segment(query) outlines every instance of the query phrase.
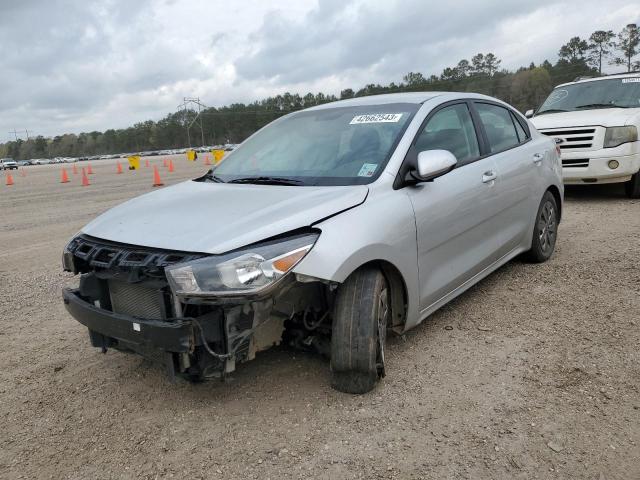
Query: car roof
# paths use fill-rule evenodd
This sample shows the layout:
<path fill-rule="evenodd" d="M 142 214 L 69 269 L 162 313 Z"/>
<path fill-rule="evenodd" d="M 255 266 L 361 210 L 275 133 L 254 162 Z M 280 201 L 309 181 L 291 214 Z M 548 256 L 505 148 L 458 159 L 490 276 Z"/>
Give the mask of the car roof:
<path fill-rule="evenodd" d="M 371 95 L 341 100 L 320 105 L 309 108 L 308 110 L 315 110 L 327 108 L 331 108 L 353 106 L 360 106 L 375 105 L 397 103 L 406 103 L 421 104 L 430 99 L 445 92 L 405 92 L 403 93 L 398 93 Z"/>
<path fill-rule="evenodd" d="M 469 98 L 486 99 L 496 101 L 497 99 L 484 95 L 467 92 L 426 91 L 428 92 L 411 92 L 371 95 L 330 102 L 312 107 L 304 110 L 318 110 L 332 108 L 358 106 L 381 105 L 395 103 L 403 103 L 422 104 L 431 99 L 438 97 L 443 97 L 443 101 L 453 100 L 459 98 Z"/>
<path fill-rule="evenodd" d="M 636 78 L 640 77 L 640 72 L 628 72 L 624 73 L 614 74 L 609 75 L 605 75 L 598 77 L 594 77 L 592 78 L 588 77 L 576 79 L 575 81 L 569 82 L 564 83 L 557 86 L 556 88 L 564 86 L 582 83 L 598 81 L 610 79 L 623 78 L 632 78 L 630 77 Z"/>

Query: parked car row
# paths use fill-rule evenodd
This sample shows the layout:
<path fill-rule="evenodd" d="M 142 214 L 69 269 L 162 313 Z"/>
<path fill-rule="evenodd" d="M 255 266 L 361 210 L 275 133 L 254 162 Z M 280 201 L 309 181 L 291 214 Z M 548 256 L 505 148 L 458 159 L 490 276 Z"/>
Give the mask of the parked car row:
<path fill-rule="evenodd" d="M 141 156 L 152 156 L 185 154 L 190 148 L 182 148 L 178 149 L 137 152 L 114 154 L 77 157 L 56 157 L 51 159 L 45 158 L 39 158 L 27 160 L 22 160 L 15 162 L 15 166 L 9 168 L 17 168 L 20 166 L 39 165 L 43 165 L 61 163 L 72 163 L 80 161 L 95 161 L 107 159 L 124 158 L 134 155 Z M 237 146 L 233 144 L 226 144 L 224 145 L 209 146 L 192 148 L 198 152 L 209 152 L 215 149 L 222 149 L 226 151 L 231 151 Z M 4 165 L 0 165 L 0 169 L 5 169 Z M 11 159 L 2 159 L 7 160 L 14 161 Z"/>

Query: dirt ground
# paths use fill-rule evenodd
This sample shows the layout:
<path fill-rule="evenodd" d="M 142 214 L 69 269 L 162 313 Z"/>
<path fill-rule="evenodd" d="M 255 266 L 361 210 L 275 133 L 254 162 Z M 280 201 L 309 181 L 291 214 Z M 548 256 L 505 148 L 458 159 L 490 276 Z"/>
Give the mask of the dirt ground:
<path fill-rule="evenodd" d="M 640 467 L 640 201 L 627 200 L 619 187 L 569 189 L 555 257 L 543 266 L 513 261 L 404 336 L 389 340 L 386 377 L 372 393 L 358 397 L 337 393 L 328 386 L 328 362 L 313 355 L 274 349 L 239 367 L 228 383 L 169 384 L 163 370 L 139 358 L 113 351 L 104 355 L 90 346 L 86 330 L 65 312 L 59 289 L 78 280 L 61 271 L 61 247 L 81 226 L 113 205 L 153 188 L 151 169 L 115 174 L 115 161 L 93 162 L 92 186 L 82 188 L 76 175 L 70 184 L 59 184 L 60 166 L 27 167 L 25 177 L 14 173 L 15 186 L 0 188 L 0 478 L 139 479 L 173 478 L 472 479 L 639 479 Z M 176 173 L 160 172 L 168 185 L 206 171 L 201 160 L 195 165 L 175 156 Z"/>

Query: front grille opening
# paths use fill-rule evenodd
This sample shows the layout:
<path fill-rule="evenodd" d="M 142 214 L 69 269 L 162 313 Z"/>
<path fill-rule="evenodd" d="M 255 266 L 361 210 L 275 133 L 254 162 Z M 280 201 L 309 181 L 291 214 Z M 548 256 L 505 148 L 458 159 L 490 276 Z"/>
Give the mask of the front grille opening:
<path fill-rule="evenodd" d="M 592 146 L 592 144 L 591 143 L 573 144 L 569 143 L 567 144 L 560 144 L 560 146 L 561 150 L 565 149 L 584 148 L 588 148 Z"/>
<path fill-rule="evenodd" d="M 186 258 L 185 257 L 184 255 L 170 254 L 164 258 L 164 262 L 171 263 L 177 263 L 182 261 Z"/>
<path fill-rule="evenodd" d="M 85 256 L 89 254 L 93 248 L 93 246 L 88 244 L 82 244 L 77 248 L 76 252 L 80 254 Z"/>
<path fill-rule="evenodd" d="M 117 255 L 119 251 L 103 248 L 102 247 L 93 257 L 93 262 L 103 264 L 108 266 Z"/>
<path fill-rule="evenodd" d="M 123 262 L 139 264 L 144 262 L 149 256 L 149 254 L 141 252 L 128 252 L 125 257 L 124 256 Z"/>
<path fill-rule="evenodd" d="M 595 128 L 589 128 L 585 129 L 568 129 L 548 131 L 540 132 L 548 136 L 569 135 L 592 134 L 596 133 L 595 132 Z"/>
<path fill-rule="evenodd" d="M 563 142 L 559 144 L 561 150 L 569 149 L 588 148 L 592 147 L 596 129 L 594 128 L 583 128 L 581 129 L 571 129 L 547 130 L 540 132 L 543 134 L 550 137 L 560 138 Z"/>
<path fill-rule="evenodd" d="M 589 159 L 563 159 L 562 162 L 562 166 L 565 168 L 588 167 L 589 165 Z"/>

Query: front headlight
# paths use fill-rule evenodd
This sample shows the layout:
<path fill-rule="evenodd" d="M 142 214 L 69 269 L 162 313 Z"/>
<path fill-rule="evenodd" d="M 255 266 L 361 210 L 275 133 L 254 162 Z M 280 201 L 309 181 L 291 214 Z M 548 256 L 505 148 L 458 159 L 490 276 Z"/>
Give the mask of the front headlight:
<path fill-rule="evenodd" d="M 636 126 L 623 126 L 621 127 L 607 127 L 605 133 L 604 148 L 611 148 L 616 147 L 625 143 L 636 141 L 638 140 L 638 134 Z"/>
<path fill-rule="evenodd" d="M 308 252 L 313 246 L 319 235 L 318 233 L 306 233 L 262 243 L 223 255 L 214 255 L 186 263 L 172 265 L 165 269 L 168 281 L 173 292 L 180 297 L 221 296 L 256 293 L 272 285 L 292 269 Z"/>

